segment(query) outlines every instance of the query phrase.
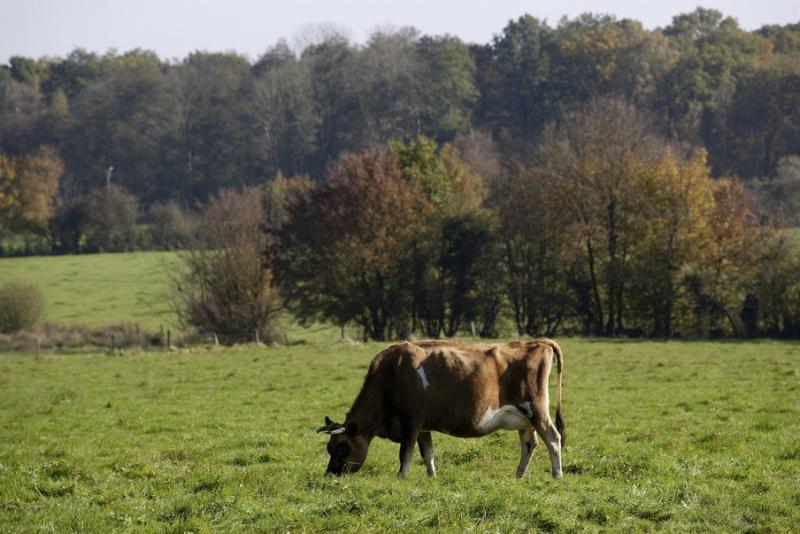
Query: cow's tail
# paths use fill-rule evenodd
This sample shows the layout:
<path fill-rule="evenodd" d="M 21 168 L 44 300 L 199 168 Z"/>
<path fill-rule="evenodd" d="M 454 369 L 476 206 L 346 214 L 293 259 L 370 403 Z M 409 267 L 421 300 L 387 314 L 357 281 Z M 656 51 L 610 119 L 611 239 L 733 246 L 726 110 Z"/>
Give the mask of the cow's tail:
<path fill-rule="evenodd" d="M 560 435 L 561 443 L 561 447 L 564 448 L 566 440 L 565 437 L 565 424 L 562 409 L 562 386 L 563 360 L 563 354 L 559 345 L 553 340 L 548 339 L 542 341 L 546 342 L 551 347 L 556 358 L 557 366 L 557 403 L 555 424 Z"/>

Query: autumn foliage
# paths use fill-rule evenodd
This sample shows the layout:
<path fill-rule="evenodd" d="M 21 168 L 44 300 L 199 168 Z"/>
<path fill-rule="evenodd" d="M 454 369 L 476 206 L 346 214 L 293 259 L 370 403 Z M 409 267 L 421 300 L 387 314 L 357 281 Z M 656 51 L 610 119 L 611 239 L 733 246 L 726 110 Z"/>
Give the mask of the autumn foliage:
<path fill-rule="evenodd" d="M 272 265 L 286 302 L 301 319 L 360 325 L 365 338 L 382 339 L 416 335 L 434 337 L 464 333 L 492 336 L 505 327 L 531 336 L 568 332 L 608 336 L 738 336 L 764 333 L 792 335 L 797 328 L 797 256 L 779 230 L 763 224 L 753 209 L 749 196 L 737 180 L 712 179 L 705 151 L 666 141 L 654 132 L 645 116 L 624 99 L 594 99 L 563 121 L 546 129 L 530 164 L 513 163 L 495 173 L 488 182 L 466 162 L 471 152 L 452 144 L 440 148 L 428 138 L 392 143 L 390 153 L 378 150 L 343 156 L 324 182 L 288 204 L 286 221 L 272 246 Z"/>

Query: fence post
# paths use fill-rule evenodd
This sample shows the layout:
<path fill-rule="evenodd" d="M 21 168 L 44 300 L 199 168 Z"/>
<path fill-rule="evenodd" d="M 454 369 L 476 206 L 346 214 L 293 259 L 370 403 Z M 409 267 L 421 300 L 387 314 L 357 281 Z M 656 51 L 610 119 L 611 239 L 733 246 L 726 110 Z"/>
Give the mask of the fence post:
<path fill-rule="evenodd" d="M 115 345 L 115 334 L 111 334 L 111 350 L 112 354 L 115 353 L 116 348 Z"/>
<path fill-rule="evenodd" d="M 167 349 L 171 348 L 171 330 L 168 329 L 167 332 Z"/>

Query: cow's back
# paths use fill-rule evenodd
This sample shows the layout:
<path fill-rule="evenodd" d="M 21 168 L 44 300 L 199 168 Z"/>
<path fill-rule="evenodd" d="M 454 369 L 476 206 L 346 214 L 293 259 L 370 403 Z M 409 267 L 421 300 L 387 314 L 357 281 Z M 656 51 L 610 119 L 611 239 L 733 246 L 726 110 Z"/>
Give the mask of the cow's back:
<path fill-rule="evenodd" d="M 525 402 L 532 357 L 537 358 L 529 343 L 518 343 L 494 345 L 465 343 L 436 340 L 426 340 L 417 342 L 394 345 L 379 355 L 385 389 L 388 414 L 410 414 L 422 420 L 423 428 L 465 437 L 483 435 L 478 426 L 485 414 L 504 405 Z"/>

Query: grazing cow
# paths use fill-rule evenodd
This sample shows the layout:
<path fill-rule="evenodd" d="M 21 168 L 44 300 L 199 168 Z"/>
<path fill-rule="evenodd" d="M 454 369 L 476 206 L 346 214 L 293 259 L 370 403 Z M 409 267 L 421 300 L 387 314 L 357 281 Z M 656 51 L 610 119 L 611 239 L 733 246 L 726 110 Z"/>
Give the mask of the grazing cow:
<path fill-rule="evenodd" d="M 544 440 L 551 459 L 553 478 L 562 476 L 561 455 L 565 434 L 561 406 L 563 355 L 557 343 L 547 338 L 499 345 L 472 344 L 444 341 L 407 342 L 390 346 L 373 358 L 361 390 L 342 424 L 336 423 L 326 416 L 324 426 L 316 430 L 331 435 L 326 449 L 331 456 L 325 474 L 336 475 L 355 472 L 363 465 L 372 439 L 377 436 L 400 443 L 400 477 L 407 475 L 416 441 L 430 477 L 435 476 L 434 453 L 431 430 L 459 437 L 480 437 L 499 430 L 519 430 L 521 457 L 516 473 L 519 478 L 526 472 L 532 453 L 537 444 L 535 432 Z M 548 382 L 554 356 L 558 370 L 556 425 L 550 420 Z"/>

